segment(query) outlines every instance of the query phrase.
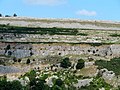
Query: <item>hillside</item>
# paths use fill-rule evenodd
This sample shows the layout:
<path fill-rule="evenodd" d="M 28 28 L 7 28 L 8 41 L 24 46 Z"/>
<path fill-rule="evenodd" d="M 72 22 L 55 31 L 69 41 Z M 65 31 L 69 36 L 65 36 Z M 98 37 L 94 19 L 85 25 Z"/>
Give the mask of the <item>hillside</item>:
<path fill-rule="evenodd" d="M 111 21 L 107 21 L 91 20 L 87 20 L 71 19 L 53 19 L 47 18 L 49 19 L 41 18 L 36 18 L 20 17 L 0 17 L 0 24 L 8 24 L 8 23 L 13 26 L 17 26 L 28 27 L 39 27 L 50 28 L 54 27 L 59 28 L 70 28 L 85 29 L 96 29 L 111 30 L 120 30 L 120 22 Z"/>
<path fill-rule="evenodd" d="M 2 76 L 7 74 L 8 79 L 11 80 L 15 80 L 19 78 L 25 78 L 24 76 L 31 78 L 31 74 L 30 76 L 29 73 L 25 74 L 27 72 L 31 72 L 29 71 L 34 70 L 39 73 L 40 76 L 46 73 L 46 72 L 50 75 L 46 76 L 49 81 L 51 79 L 48 77 L 56 76 L 62 79 L 61 77 L 62 73 L 60 72 L 67 73 L 62 77 L 67 78 L 65 79 L 63 80 L 66 85 L 70 84 L 72 88 L 74 87 L 78 89 L 77 90 L 81 87 L 82 88 L 87 88 L 87 84 L 88 85 L 95 80 L 97 83 L 97 79 L 101 80 L 102 86 L 104 82 L 108 87 L 105 86 L 104 88 L 116 88 L 120 85 L 119 80 L 119 75 L 120 75 L 119 71 L 120 67 L 119 63 L 120 57 L 119 59 L 120 53 L 120 22 L 106 21 L 88 20 L 66 19 L 50 19 L 40 18 L 14 17 L 0 17 L 0 75 Z M 82 68 L 78 69 L 76 67 L 80 68 L 79 64 L 77 67 L 77 65 L 80 60 L 83 60 L 84 64 Z M 63 60 L 63 64 L 68 64 L 68 68 L 61 67 L 61 63 Z M 70 80 L 73 80 L 74 85 L 73 86 L 73 82 L 72 85 Z M 77 79 L 78 83 L 76 85 L 75 82 Z M 95 83 L 92 83 L 93 86 L 89 86 L 93 87 Z M 68 59 L 70 62 L 64 60 Z M 67 84 L 66 79 L 69 80 Z M 76 78 L 72 79 L 74 75 L 75 77 Z M 98 77 L 100 73 L 100 77 L 98 78 Z M 51 81 L 47 83 L 48 85 Z M 70 77 L 68 76 L 71 75 Z M 98 87 L 101 88 L 103 87 Z"/>

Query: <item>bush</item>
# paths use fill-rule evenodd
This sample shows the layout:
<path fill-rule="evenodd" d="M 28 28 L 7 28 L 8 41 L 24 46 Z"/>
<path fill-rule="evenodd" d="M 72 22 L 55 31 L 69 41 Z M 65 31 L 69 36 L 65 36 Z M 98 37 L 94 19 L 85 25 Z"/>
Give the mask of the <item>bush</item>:
<path fill-rule="evenodd" d="M 18 62 L 21 62 L 21 59 L 18 59 Z"/>
<path fill-rule="evenodd" d="M 30 64 L 30 59 L 27 59 L 26 64 Z"/>
<path fill-rule="evenodd" d="M 64 58 L 60 64 L 61 67 L 66 68 L 67 68 L 71 66 L 71 61 L 70 63 L 69 58 Z"/>
<path fill-rule="evenodd" d="M 11 17 L 9 15 L 5 15 L 5 17 Z"/>
<path fill-rule="evenodd" d="M 109 71 L 113 71 L 116 75 L 120 75 L 120 58 L 114 58 L 109 61 L 101 60 L 97 60 L 95 63 L 96 66 L 97 64 L 99 69 L 105 68 L 109 70 Z"/>
<path fill-rule="evenodd" d="M 15 56 L 13 59 L 14 62 L 17 62 L 17 60 Z"/>
<path fill-rule="evenodd" d="M 30 52 L 30 56 L 34 55 L 34 53 L 32 52 Z"/>
<path fill-rule="evenodd" d="M 112 90 L 112 86 L 108 84 L 104 81 L 105 80 L 100 77 L 96 76 L 97 77 L 94 77 L 92 82 L 90 82 L 90 85 L 83 86 L 78 90 L 99 90 L 101 88 L 105 88 L 105 90 L 110 90 L 111 89 Z"/>
<path fill-rule="evenodd" d="M 2 14 L 0 14 L 0 17 L 2 17 Z"/>
<path fill-rule="evenodd" d="M 13 17 L 17 17 L 17 13 L 16 15 L 14 12 Z"/>
<path fill-rule="evenodd" d="M 85 61 L 83 59 L 79 59 L 77 65 L 76 64 L 76 69 L 82 69 L 84 66 L 85 65 Z"/>
<path fill-rule="evenodd" d="M 63 81 L 60 79 L 56 79 L 55 85 L 62 86 L 63 85 Z"/>
<path fill-rule="evenodd" d="M 8 55 L 11 56 L 12 54 L 12 52 L 10 51 L 8 51 Z"/>
<path fill-rule="evenodd" d="M 11 82 L 6 80 L 7 79 L 4 79 L 0 80 L 0 90 L 24 90 L 21 88 L 23 88 L 20 82 L 16 80 L 12 81 Z"/>

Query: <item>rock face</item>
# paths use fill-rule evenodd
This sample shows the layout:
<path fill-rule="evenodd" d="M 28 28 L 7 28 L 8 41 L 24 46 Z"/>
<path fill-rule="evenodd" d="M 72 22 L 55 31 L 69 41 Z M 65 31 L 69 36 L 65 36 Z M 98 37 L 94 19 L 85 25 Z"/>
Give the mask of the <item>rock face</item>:
<path fill-rule="evenodd" d="M 115 56 L 119 57 L 120 55 L 120 45 L 114 45 L 116 44 L 112 45 L 111 44 L 110 48 L 113 54 L 113 56 Z"/>
<path fill-rule="evenodd" d="M 106 45 L 96 47 L 98 46 L 93 47 L 95 46 L 85 45 L 81 45 L 81 44 L 79 45 L 51 45 L 53 46 L 47 45 L 37 45 L 39 46 L 33 45 L 33 49 L 34 48 L 36 52 L 35 51 L 36 56 L 38 54 L 45 56 L 50 55 L 60 55 L 62 56 L 70 54 L 77 55 L 85 54 L 92 55 L 105 56 L 103 57 L 108 56 L 119 56 L 120 54 L 120 52 L 116 52 L 114 51 L 118 48 L 120 48 L 120 45 L 117 45 L 117 48 L 116 45 L 112 45 L 113 49 L 112 47 L 111 49 L 111 45 Z"/>
<path fill-rule="evenodd" d="M 115 73 L 112 71 L 108 71 L 108 70 L 104 68 L 105 69 L 101 69 L 99 72 L 104 79 L 111 80 L 115 77 Z"/>
<path fill-rule="evenodd" d="M 108 45 L 94 46 L 83 44 L 72 45 L 70 44 L 21 44 L 5 43 L 0 43 L 1 50 L 0 51 L 0 55 L 3 55 L 10 56 L 18 58 L 22 58 L 34 55 L 39 56 L 39 55 L 44 56 L 53 55 L 57 55 L 62 56 L 70 54 L 77 55 L 85 54 L 88 55 L 103 56 L 103 57 L 110 56 L 115 57 L 120 56 L 120 47 L 119 43 L 118 45 L 112 44 L 114 45 Z M 7 45 L 10 45 L 10 49 L 6 50 Z"/>
<path fill-rule="evenodd" d="M 18 68 L 10 66 L 6 66 L 0 65 L 0 74 L 13 73 L 21 72 L 20 71 Z"/>
<path fill-rule="evenodd" d="M 79 88 L 83 86 L 87 86 L 88 85 L 89 86 L 91 81 L 94 79 L 84 79 L 82 80 L 78 80 L 78 83 L 73 85 L 77 88 Z"/>
<path fill-rule="evenodd" d="M 4 54 L 7 56 L 9 56 L 9 52 L 11 52 L 11 56 L 18 58 L 21 58 L 31 56 L 30 53 L 32 51 L 29 50 L 25 50 L 17 49 L 15 50 L 9 50 Z"/>
<path fill-rule="evenodd" d="M 57 30 L 58 27 L 60 29 L 58 29 L 59 31 L 62 27 L 63 29 L 64 30 L 60 32 L 58 34 L 58 31 L 55 35 L 51 35 L 50 32 L 48 33 L 43 34 L 39 33 L 35 34 L 33 30 L 31 34 L 29 33 L 24 33 L 26 32 L 19 33 L 19 28 L 17 32 L 13 32 L 14 31 L 16 30 L 11 27 L 10 29 L 12 32 L 0 33 L 0 55 L 3 55 L 10 56 L 18 58 L 22 58 L 34 55 L 39 55 L 43 56 L 52 55 L 58 55 L 62 56 L 70 54 L 75 55 L 79 55 L 83 54 L 100 56 L 107 57 L 105 56 L 110 56 L 115 57 L 120 55 L 120 45 L 114 45 L 116 44 L 110 45 L 93 46 L 86 44 L 75 44 L 78 43 L 109 43 L 109 42 L 113 43 L 116 42 L 114 41 L 119 42 L 120 39 L 115 37 L 109 36 L 112 34 L 116 34 L 120 29 L 120 22 L 102 21 L 79 20 L 73 19 L 42 19 L 44 18 L 39 19 L 35 18 L 17 17 L 10 17 L 6 18 L 4 17 L 0 17 L 0 23 L 1 25 L 2 23 L 4 32 L 7 30 L 6 26 L 15 26 L 30 27 L 29 30 L 27 27 L 28 32 L 29 31 L 34 29 L 32 27 L 43 28 L 52 28 L 52 32 L 54 33 L 53 30 Z M 77 30 L 77 34 L 73 35 L 69 34 L 67 34 L 71 31 L 69 29 Z M 30 43 L 34 43 L 32 42 L 36 43 L 36 42 L 40 44 L 30 44 Z M 7 44 L 8 46 L 10 43 L 10 48 L 7 48 Z M 67 29 L 69 32 L 66 32 L 65 28 L 67 28 Z M 69 43 L 74 43 L 74 45 L 68 44 Z M 10 42 L 8 43 L 1 43 L 3 42 Z M 29 44 L 24 44 L 22 43 L 27 43 L 29 42 Z M 51 43 L 55 43 L 56 44 L 51 44 Z M 49 31 L 51 30 L 47 30 L 47 32 Z M 63 31 L 64 31 L 64 35 L 63 32 Z M 63 44 L 58 44 L 61 43 Z"/>

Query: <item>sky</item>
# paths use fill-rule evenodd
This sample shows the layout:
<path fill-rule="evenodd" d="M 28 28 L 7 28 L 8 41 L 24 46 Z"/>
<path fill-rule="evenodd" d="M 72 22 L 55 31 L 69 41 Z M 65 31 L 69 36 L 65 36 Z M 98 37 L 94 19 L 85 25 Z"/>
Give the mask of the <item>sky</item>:
<path fill-rule="evenodd" d="M 71 18 L 75 19 L 90 20 L 107 20 L 120 21 L 120 0 L 0 0 L 0 13 L 3 15 L 10 15 L 12 16 L 15 12 L 18 16 L 29 17 L 46 18 Z"/>

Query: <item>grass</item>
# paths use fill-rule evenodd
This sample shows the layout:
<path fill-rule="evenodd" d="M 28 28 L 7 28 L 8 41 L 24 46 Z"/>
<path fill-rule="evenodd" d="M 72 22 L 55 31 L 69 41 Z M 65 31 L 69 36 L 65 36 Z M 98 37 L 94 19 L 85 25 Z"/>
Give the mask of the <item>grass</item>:
<path fill-rule="evenodd" d="M 76 35 L 87 36 L 89 35 L 84 33 L 79 33 Z"/>
<path fill-rule="evenodd" d="M 114 37 L 120 37 L 120 34 L 115 33 L 117 34 L 112 34 L 109 36 Z"/>
<path fill-rule="evenodd" d="M 116 75 L 120 75 L 120 58 L 114 58 L 109 61 L 101 60 L 95 62 L 96 65 L 98 65 L 98 68 L 103 69 L 101 68 L 105 68 L 109 70 L 114 72 Z"/>
<path fill-rule="evenodd" d="M 56 35 L 77 35 L 86 36 L 88 35 L 84 33 L 80 33 L 79 34 L 78 29 L 64 28 L 55 28 L 57 27 L 49 28 L 42 28 L 38 27 L 40 28 L 27 27 L 23 27 L 13 26 L 9 26 L 9 24 L 7 25 L 0 25 L 0 33 L 4 33 L 2 32 L 6 33 L 10 33 L 21 34 L 39 34 L 44 35 L 42 34 Z"/>
<path fill-rule="evenodd" d="M 79 23 L 83 25 L 87 24 L 99 26 L 108 27 L 115 27 L 120 28 L 120 24 L 118 23 L 109 23 L 97 21 L 84 21 L 70 20 L 63 20 L 57 19 L 59 20 L 55 19 L 33 19 L 31 18 L 27 19 L 23 18 L 19 19 L 15 18 L 1 18 L 0 20 L 4 20 L 13 21 L 20 21 L 33 22 L 45 22 L 49 23 L 54 22 L 67 23 Z"/>

